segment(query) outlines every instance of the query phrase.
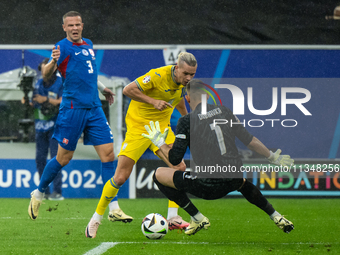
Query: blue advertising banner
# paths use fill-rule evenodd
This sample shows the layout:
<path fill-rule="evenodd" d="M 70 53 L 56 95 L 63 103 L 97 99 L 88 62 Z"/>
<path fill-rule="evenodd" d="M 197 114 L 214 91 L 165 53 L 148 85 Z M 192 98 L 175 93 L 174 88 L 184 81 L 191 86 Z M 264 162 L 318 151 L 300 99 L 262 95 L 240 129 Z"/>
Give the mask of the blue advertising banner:
<path fill-rule="evenodd" d="M 246 128 L 272 150 L 280 148 L 284 154 L 288 154 L 293 158 L 310 160 L 317 165 L 319 159 L 337 162 L 340 157 L 340 108 L 338 103 L 340 70 L 340 48 L 329 47 L 303 48 L 285 46 L 281 49 L 275 49 L 269 45 L 256 49 L 238 49 L 236 45 L 230 48 L 216 48 L 197 45 L 182 45 L 180 50 L 185 50 L 195 55 L 198 65 L 195 79 L 208 79 L 207 83 L 213 87 L 217 84 L 233 85 L 243 93 L 237 100 L 230 88 L 215 88 L 222 100 L 222 104 L 232 109 Z M 165 47 L 134 48 L 130 46 L 115 48 L 113 44 L 107 48 L 102 45 L 95 45 L 96 62 L 100 75 L 125 77 L 132 81 L 154 68 L 173 63 L 179 51 L 176 47 L 165 54 Z M 300 176 L 280 176 L 276 173 L 262 173 L 248 173 L 247 178 L 251 179 L 265 194 L 285 196 L 314 195 L 339 196 L 340 188 L 339 172 L 326 171 L 322 176 L 312 171 L 302 171 Z M 63 196 L 68 197 L 100 197 L 102 184 L 100 176 L 100 162 L 95 160 L 72 160 L 70 164 L 63 169 Z M 10 160 L 2 159 L 0 163 L 0 197 L 29 197 L 29 193 L 37 186 L 38 180 L 34 160 Z M 148 191 L 155 189 L 150 173 L 159 162 L 152 163 L 151 160 L 158 159 L 148 150 L 137 164 L 138 170 L 136 184 L 137 197 L 149 197 Z M 22 50 L 17 48 L 8 49 L 1 48 L 0 53 L 0 75 L 22 67 Z M 25 64 L 35 69 L 43 59 L 50 56 L 52 47 L 45 46 L 41 48 L 28 48 L 24 50 Z M 257 159 L 258 155 L 253 154 L 238 141 L 237 146 L 244 159 Z M 119 197 L 129 197 L 128 184 L 125 184 L 119 193 Z M 174 129 L 180 114 L 175 110 L 171 120 L 171 125 Z M 244 109 L 239 108 L 242 103 Z"/>
<path fill-rule="evenodd" d="M 65 198 L 100 198 L 103 186 L 101 175 L 101 162 L 98 160 L 72 160 L 69 164 L 62 169 L 62 193 Z M 0 159 L 0 197 L 30 198 L 30 194 L 39 184 L 39 175 L 36 169 L 36 164 L 34 159 Z M 119 198 L 129 198 L 129 185 L 127 181 L 121 188 L 119 192 Z M 53 187 L 53 182 L 50 186 L 51 190 Z"/>
<path fill-rule="evenodd" d="M 337 90 L 337 78 L 339 78 L 340 60 L 340 50 L 336 49 L 279 49 L 230 49 L 201 49 L 196 45 L 192 50 L 189 45 L 185 50 L 194 54 L 198 62 L 198 66 L 195 78 L 206 78 L 213 79 L 213 84 L 217 84 L 226 79 L 233 78 L 244 80 L 233 85 L 240 86 L 247 103 L 247 87 L 253 87 L 253 105 L 255 109 L 261 110 L 270 108 L 272 104 L 273 87 L 278 87 L 278 109 L 269 118 L 284 120 L 275 115 L 280 114 L 282 87 L 301 87 L 311 92 L 311 99 L 303 105 L 312 115 L 307 116 L 295 106 L 291 104 L 287 106 L 287 119 L 294 119 L 298 121 L 298 125 L 294 128 L 272 128 L 268 125 L 257 129 L 253 132 L 271 146 L 274 137 L 280 133 L 278 145 L 285 149 L 289 149 L 289 154 L 295 158 L 340 158 L 339 146 L 340 140 L 340 112 L 339 105 L 336 101 Z M 165 49 L 158 48 L 138 49 L 129 48 L 125 49 L 107 49 L 95 47 L 97 66 L 101 75 L 126 77 L 132 81 L 152 69 L 170 63 L 163 54 Z M 17 68 L 21 68 L 22 60 L 22 50 L 15 49 L 11 50 L 2 49 L 0 53 L 0 58 L 4 61 L 0 62 L 0 74 Z M 26 49 L 25 54 L 25 64 L 35 68 L 45 57 L 49 57 L 51 51 L 47 49 Z M 254 81 L 260 78 L 266 79 L 271 78 L 280 79 L 281 84 L 260 82 L 256 84 L 248 84 L 244 82 L 248 79 Z M 180 115 L 175 110 L 171 123 L 174 128 Z M 174 54 L 168 54 L 173 61 L 177 58 Z M 289 125 L 293 123 L 287 121 L 283 123 Z M 249 116 L 244 116 L 249 119 L 256 119 Z M 224 100 L 228 100 L 227 95 Z M 259 123 L 251 122 L 255 125 Z M 275 129 L 275 134 L 271 133 Z"/>

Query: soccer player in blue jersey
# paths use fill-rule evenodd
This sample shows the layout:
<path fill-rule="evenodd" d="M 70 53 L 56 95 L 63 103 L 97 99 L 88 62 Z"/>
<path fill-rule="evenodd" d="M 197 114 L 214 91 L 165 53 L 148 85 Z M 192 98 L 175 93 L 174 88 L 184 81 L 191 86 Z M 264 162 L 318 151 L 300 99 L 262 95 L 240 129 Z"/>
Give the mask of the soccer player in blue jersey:
<path fill-rule="evenodd" d="M 53 47 L 52 54 L 49 61 L 45 67 L 44 78 L 49 79 L 57 69 L 63 77 L 63 92 L 61 105 L 53 136 L 58 142 L 58 149 L 57 156 L 50 160 L 46 166 L 37 189 L 32 192 L 28 212 L 31 219 L 34 220 L 38 217 L 39 210 L 45 190 L 62 168 L 69 163 L 72 158 L 81 134 L 84 133 L 84 145 L 93 145 L 99 156 L 102 163 L 102 176 L 112 176 L 114 172 L 114 165 L 113 136 L 101 106 L 101 102 L 98 93 L 98 88 L 102 93 L 111 105 L 114 99 L 114 93 L 99 82 L 92 41 L 82 37 L 83 26 L 81 14 L 74 11 L 70 11 L 63 16 L 63 29 L 66 33 L 66 38 L 60 41 Z M 131 221 L 132 217 L 122 214 L 126 217 L 125 221 Z"/>

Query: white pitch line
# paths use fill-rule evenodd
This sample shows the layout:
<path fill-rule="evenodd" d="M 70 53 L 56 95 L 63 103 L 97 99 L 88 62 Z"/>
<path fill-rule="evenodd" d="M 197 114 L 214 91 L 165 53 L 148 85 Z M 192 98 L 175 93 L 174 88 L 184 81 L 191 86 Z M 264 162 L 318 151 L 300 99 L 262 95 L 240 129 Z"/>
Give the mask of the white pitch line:
<path fill-rule="evenodd" d="M 208 244 L 213 245 L 231 245 L 236 244 L 240 245 L 251 244 L 256 244 L 252 242 L 189 242 L 180 242 L 182 241 L 176 242 L 167 242 L 163 241 L 161 242 L 155 241 L 157 242 L 104 242 L 95 248 L 85 253 L 84 255 L 100 255 L 106 252 L 106 251 L 119 244 L 170 244 L 191 245 L 200 245 L 204 244 L 204 245 Z M 322 243 L 324 242 L 319 243 L 309 242 L 297 242 L 295 243 L 280 243 L 278 244 L 287 245 L 298 244 L 302 245 L 306 245 L 310 244 L 319 245 L 330 244 L 328 243 Z M 269 243 L 266 245 L 272 245 L 277 244 L 279 243 Z M 330 243 L 331 244 L 339 244 L 337 243 Z"/>
<path fill-rule="evenodd" d="M 28 215 L 27 217 L 0 217 L 0 220 L 6 220 L 11 219 L 16 220 L 29 219 Z M 88 219 L 90 218 L 80 217 L 78 218 L 66 218 L 63 220 L 83 220 Z M 56 218 L 43 217 L 39 217 L 39 219 L 46 220 L 53 220 Z"/>
<path fill-rule="evenodd" d="M 152 244 L 170 244 L 168 243 L 175 244 L 208 244 L 208 242 L 103 242 L 98 246 L 91 250 L 85 253 L 84 255 L 100 255 L 106 252 L 106 251 L 119 244 L 147 244 L 145 243 Z"/>
<path fill-rule="evenodd" d="M 118 244 L 120 243 L 118 242 L 104 242 L 100 244 L 100 245 L 93 249 L 85 253 L 84 255 L 100 255 L 104 253 L 109 249 L 113 247 Z"/>

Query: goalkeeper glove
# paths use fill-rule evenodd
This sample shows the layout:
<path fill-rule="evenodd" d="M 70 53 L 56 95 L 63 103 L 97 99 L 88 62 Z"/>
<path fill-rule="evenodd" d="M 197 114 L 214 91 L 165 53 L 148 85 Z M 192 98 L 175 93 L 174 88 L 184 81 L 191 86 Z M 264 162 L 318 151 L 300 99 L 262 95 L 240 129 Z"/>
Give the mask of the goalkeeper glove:
<path fill-rule="evenodd" d="M 165 129 L 163 134 L 162 135 L 160 128 L 159 123 L 157 120 L 155 123 L 152 121 L 150 121 L 150 124 L 151 130 L 148 125 L 145 125 L 145 128 L 149 134 L 148 135 L 143 133 L 142 136 L 151 140 L 153 144 L 159 148 L 160 147 L 165 144 L 165 141 L 167 137 L 169 129 L 167 128 Z"/>
<path fill-rule="evenodd" d="M 274 154 L 271 150 L 270 152 L 270 156 L 267 158 L 270 163 L 277 165 L 287 166 L 291 166 L 294 165 L 294 160 L 289 157 L 291 156 L 287 155 L 279 155 L 281 154 L 281 150 L 279 148 Z"/>

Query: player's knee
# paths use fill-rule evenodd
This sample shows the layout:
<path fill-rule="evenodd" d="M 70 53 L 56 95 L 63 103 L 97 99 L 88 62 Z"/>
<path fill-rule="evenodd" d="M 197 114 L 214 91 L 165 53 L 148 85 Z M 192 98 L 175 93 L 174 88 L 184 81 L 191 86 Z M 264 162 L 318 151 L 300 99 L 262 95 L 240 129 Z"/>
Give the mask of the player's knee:
<path fill-rule="evenodd" d="M 114 161 L 115 157 L 115 155 L 113 151 L 114 150 L 109 150 L 111 151 L 108 151 L 104 153 L 102 153 L 99 155 L 101 160 L 103 163 L 108 162 Z"/>
<path fill-rule="evenodd" d="M 160 167 L 156 169 L 153 176 L 153 180 L 156 182 L 158 182 L 158 179 L 161 171 L 160 169 L 159 171 Z"/>
<path fill-rule="evenodd" d="M 69 165 L 69 163 L 71 159 L 67 158 L 63 158 L 63 160 L 62 158 L 60 162 L 59 162 L 61 166 L 66 166 L 68 163 Z"/>
<path fill-rule="evenodd" d="M 73 156 L 73 153 L 72 155 L 66 154 L 67 155 L 58 156 L 58 154 L 56 158 L 57 160 L 61 166 L 65 166 L 69 163 Z"/>
<path fill-rule="evenodd" d="M 123 175 L 115 175 L 114 177 L 114 181 L 117 185 L 122 186 L 127 180 L 129 178 Z"/>
<path fill-rule="evenodd" d="M 154 173 L 153 176 L 153 180 L 158 186 L 158 182 L 159 183 L 157 179 L 158 171 L 157 172 L 158 168 L 157 168 Z"/>
<path fill-rule="evenodd" d="M 161 183 L 162 183 L 164 178 L 164 174 L 165 172 L 163 171 L 167 171 L 168 168 L 160 167 L 159 168 L 158 167 L 154 173 L 153 177 L 153 181 L 154 180 L 156 184 Z"/>
<path fill-rule="evenodd" d="M 115 156 L 113 151 L 107 155 L 105 159 L 106 162 L 109 162 L 114 161 L 115 157 Z"/>

